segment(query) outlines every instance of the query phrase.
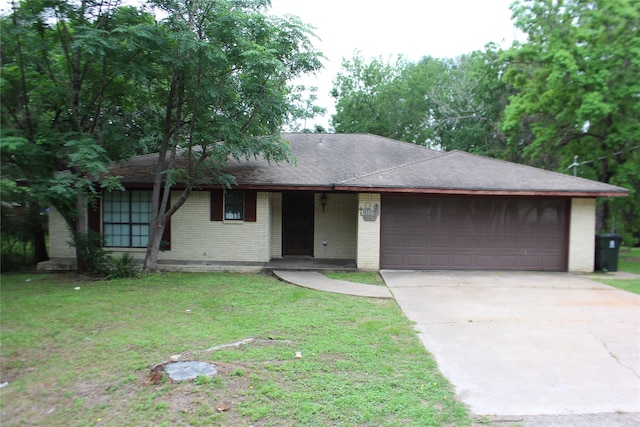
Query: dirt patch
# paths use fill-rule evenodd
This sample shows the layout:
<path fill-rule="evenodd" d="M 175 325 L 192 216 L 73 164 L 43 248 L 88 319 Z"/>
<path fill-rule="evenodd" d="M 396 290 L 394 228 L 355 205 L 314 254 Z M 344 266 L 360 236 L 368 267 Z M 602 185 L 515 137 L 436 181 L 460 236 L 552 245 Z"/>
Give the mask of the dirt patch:
<path fill-rule="evenodd" d="M 207 415 L 212 419 L 224 420 L 224 425 L 249 425 L 247 418 L 242 415 L 238 406 L 246 400 L 249 389 L 248 372 L 245 368 L 238 365 L 217 363 L 218 375 L 209 382 L 199 384 L 193 381 L 187 382 L 173 383 L 164 390 L 163 400 L 168 403 L 170 411 L 180 415 L 183 420 L 188 422 L 189 414 L 198 413 Z"/>

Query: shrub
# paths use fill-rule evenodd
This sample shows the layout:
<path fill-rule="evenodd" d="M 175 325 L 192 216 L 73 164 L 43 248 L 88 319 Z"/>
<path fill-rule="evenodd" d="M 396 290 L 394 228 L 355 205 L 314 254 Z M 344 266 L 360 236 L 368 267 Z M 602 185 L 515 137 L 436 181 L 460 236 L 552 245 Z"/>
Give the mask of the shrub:
<path fill-rule="evenodd" d="M 109 264 L 109 270 L 107 276 L 108 279 L 130 278 L 139 277 L 140 271 L 138 264 L 138 260 L 129 252 L 125 252 L 119 257 L 112 257 Z"/>

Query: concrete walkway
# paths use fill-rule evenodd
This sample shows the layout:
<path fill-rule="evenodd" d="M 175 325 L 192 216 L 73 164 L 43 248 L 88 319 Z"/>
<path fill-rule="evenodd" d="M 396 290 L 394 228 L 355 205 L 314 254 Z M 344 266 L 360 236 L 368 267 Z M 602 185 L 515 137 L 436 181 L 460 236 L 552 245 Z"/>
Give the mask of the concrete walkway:
<path fill-rule="evenodd" d="M 331 279 L 318 272 L 312 271 L 300 271 L 274 270 L 273 273 L 282 280 L 299 286 L 322 291 L 352 295 L 357 296 L 379 298 L 392 298 L 391 294 L 387 287 L 383 286 L 370 285 Z"/>

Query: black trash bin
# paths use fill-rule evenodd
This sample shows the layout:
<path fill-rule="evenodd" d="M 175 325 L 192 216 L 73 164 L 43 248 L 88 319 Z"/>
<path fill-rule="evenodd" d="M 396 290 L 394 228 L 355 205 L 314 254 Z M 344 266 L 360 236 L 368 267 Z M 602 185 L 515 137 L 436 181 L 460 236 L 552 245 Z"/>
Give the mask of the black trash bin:
<path fill-rule="evenodd" d="M 596 255 L 595 253 L 596 270 L 603 271 L 618 271 L 618 260 L 619 250 L 622 239 L 620 235 L 611 233 L 609 234 L 598 234 L 596 237 Z"/>

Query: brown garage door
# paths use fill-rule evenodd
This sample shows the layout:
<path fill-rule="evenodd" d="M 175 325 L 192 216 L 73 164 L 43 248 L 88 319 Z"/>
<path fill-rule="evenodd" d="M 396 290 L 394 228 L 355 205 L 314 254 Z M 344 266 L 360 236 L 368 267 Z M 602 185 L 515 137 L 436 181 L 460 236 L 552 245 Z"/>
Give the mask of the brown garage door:
<path fill-rule="evenodd" d="M 568 203 L 562 199 L 472 198 L 383 195 L 381 214 L 381 267 L 389 269 L 454 269 L 538 270 L 561 271 L 566 270 L 567 222 Z"/>

